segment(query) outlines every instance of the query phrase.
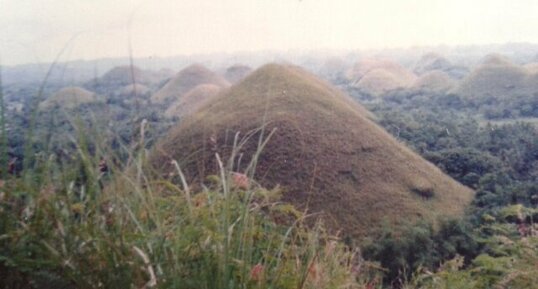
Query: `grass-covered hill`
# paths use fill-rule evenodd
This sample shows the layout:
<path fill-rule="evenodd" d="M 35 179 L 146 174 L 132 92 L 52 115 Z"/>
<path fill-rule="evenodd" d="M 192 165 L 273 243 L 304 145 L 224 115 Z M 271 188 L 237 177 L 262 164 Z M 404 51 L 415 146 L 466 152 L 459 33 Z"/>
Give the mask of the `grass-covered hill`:
<path fill-rule="evenodd" d="M 412 71 L 418 75 L 422 75 L 432 71 L 438 70 L 447 73 L 451 78 L 460 79 L 464 77 L 468 73 L 468 69 L 466 67 L 455 65 L 445 57 L 439 54 L 434 52 L 423 54 L 420 58 L 415 64 Z"/>
<path fill-rule="evenodd" d="M 513 97 L 519 97 L 527 95 L 532 95 L 538 92 L 538 85 L 535 80 L 538 79 L 538 74 L 524 66 L 514 63 L 507 58 L 499 55 L 489 55 L 465 78 L 454 92 L 464 97 L 472 99 L 479 99 L 488 97 L 492 97 L 502 99 L 507 99 Z"/>
<path fill-rule="evenodd" d="M 386 92 L 411 86 L 416 79 L 416 75 L 397 63 L 389 60 L 369 59 L 363 59 L 355 64 L 353 67 L 346 72 L 346 76 L 352 86 L 370 95 L 379 96 Z"/>
<path fill-rule="evenodd" d="M 151 97 L 152 102 L 157 103 L 163 103 L 175 101 L 180 97 L 192 89 L 201 84 L 211 84 L 223 87 L 229 86 L 229 83 L 222 77 L 203 66 L 198 64 L 194 64 L 185 68 L 179 72 L 166 83 L 161 89 L 154 93 Z"/>
<path fill-rule="evenodd" d="M 223 88 L 219 86 L 212 84 L 201 84 L 192 89 L 186 93 L 180 98 L 177 101 L 173 102 L 165 112 L 165 116 L 172 118 L 176 117 L 181 118 L 191 114 L 197 111 L 201 107 L 205 104 L 212 101 L 212 100 Z"/>
<path fill-rule="evenodd" d="M 114 67 L 99 77 L 94 78 L 82 84 L 84 88 L 110 98 L 115 98 L 118 100 L 133 98 L 139 98 L 147 95 L 161 87 L 164 82 L 174 75 L 173 71 L 166 69 L 162 69 L 157 71 L 142 69 L 133 65 L 124 65 Z"/>
<path fill-rule="evenodd" d="M 412 87 L 415 89 L 423 89 L 430 90 L 436 92 L 445 92 L 449 90 L 455 86 L 455 80 L 451 79 L 449 75 L 443 71 L 439 70 L 433 70 L 427 72 L 423 74 L 414 82 Z"/>
<path fill-rule="evenodd" d="M 39 104 L 39 108 L 42 110 L 58 107 L 68 109 L 72 109 L 84 104 L 96 103 L 103 100 L 98 96 L 94 93 L 83 88 L 79 87 L 66 87 L 58 91 Z"/>
<path fill-rule="evenodd" d="M 232 153 L 236 154 L 234 169 L 238 171 L 248 170 L 250 164 L 257 163 L 255 177 L 262 185 L 271 186 L 280 185 L 284 192 L 283 200 L 314 213 L 320 214 L 333 229 L 340 230 L 351 236 L 360 237 L 377 230 L 386 221 L 391 224 L 398 225 L 420 219 L 434 221 L 441 216 L 460 216 L 473 196 L 472 191 L 453 180 L 434 166 L 400 143 L 369 119 L 369 112 L 351 99 L 326 83 L 297 67 L 271 64 L 259 69 L 187 120 L 179 124 L 155 149 L 152 160 L 162 173 L 170 173 L 173 168 L 167 164 L 173 159 L 178 160 L 186 175 L 189 182 L 201 183 L 207 175 L 217 174 L 214 153 L 220 153 L 226 160 Z M 237 141 L 251 136 L 234 151 L 235 133 L 239 133 Z M 264 144 L 262 154 L 253 159 L 260 144 Z"/>

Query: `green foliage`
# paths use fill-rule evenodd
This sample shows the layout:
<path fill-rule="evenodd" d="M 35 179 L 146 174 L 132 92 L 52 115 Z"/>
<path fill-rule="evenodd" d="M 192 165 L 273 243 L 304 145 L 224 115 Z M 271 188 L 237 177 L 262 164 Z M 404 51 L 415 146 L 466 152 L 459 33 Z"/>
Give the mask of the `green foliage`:
<path fill-rule="evenodd" d="M 63 161 L 51 155 L 35 165 L 31 174 L 40 180 L 28 184 L 18 177 L 4 183 L 0 197 L 0 288 L 262 288 L 359 288 L 371 278 L 367 264 L 361 261 L 356 251 L 351 250 L 325 231 L 322 224 L 307 228 L 304 216 L 289 206 L 278 202 L 279 191 L 263 189 L 250 180 L 249 188 L 235 187 L 232 172 L 223 166 L 214 187 L 193 192 L 183 181 L 180 167 L 170 180 L 154 174 L 146 164 L 144 146 L 128 151 L 132 159 L 123 166 L 118 166 L 108 158 L 109 171 L 104 175 L 98 173 L 99 161 L 106 150 L 97 143 L 100 137 L 86 138 L 81 135 L 75 145 L 77 153 L 70 161 Z M 177 179 L 181 185 L 174 184 L 171 179 Z"/>
<path fill-rule="evenodd" d="M 518 241 L 513 244 L 514 248 L 514 252 L 508 257 L 494 257 L 484 254 L 477 256 L 468 267 L 464 267 L 463 258 L 458 256 L 454 259 L 444 263 L 436 273 L 425 272 L 416 274 L 413 279 L 406 287 L 418 289 L 457 288 L 481 289 L 496 288 L 527 289 L 537 288 L 538 280 L 538 276 L 536 273 L 536 264 L 538 264 L 538 239 L 535 237 Z"/>
<path fill-rule="evenodd" d="M 421 268 L 434 268 L 444 260 L 450 259 L 457 255 L 464 255 L 471 258 L 478 252 L 478 244 L 475 239 L 476 237 L 468 223 L 451 219 L 440 222 L 439 228 L 435 229 L 429 224 L 424 223 L 416 225 L 409 225 L 407 229 L 400 233 L 398 233 L 387 230 L 380 236 L 364 247 L 364 254 L 365 258 L 379 261 L 382 266 L 386 269 L 385 280 L 387 284 L 401 284 L 410 278 L 412 273 Z"/>

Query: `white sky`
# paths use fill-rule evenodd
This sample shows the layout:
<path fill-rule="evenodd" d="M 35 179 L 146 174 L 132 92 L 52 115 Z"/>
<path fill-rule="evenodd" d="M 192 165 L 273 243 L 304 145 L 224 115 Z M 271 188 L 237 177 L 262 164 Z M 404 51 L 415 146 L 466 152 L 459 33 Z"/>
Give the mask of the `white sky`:
<path fill-rule="evenodd" d="M 41 61 L 51 61 L 73 35 L 78 35 L 61 60 L 128 56 L 129 19 L 132 14 L 132 41 L 134 57 L 167 56 L 182 54 L 266 50 L 309 49 L 360 49 L 438 45 L 443 44 L 483 44 L 513 42 L 525 42 L 538 43 L 538 0 L 532 0 L 290 0 L 46 0 L 0 0 L 0 60 L 8 65 Z"/>

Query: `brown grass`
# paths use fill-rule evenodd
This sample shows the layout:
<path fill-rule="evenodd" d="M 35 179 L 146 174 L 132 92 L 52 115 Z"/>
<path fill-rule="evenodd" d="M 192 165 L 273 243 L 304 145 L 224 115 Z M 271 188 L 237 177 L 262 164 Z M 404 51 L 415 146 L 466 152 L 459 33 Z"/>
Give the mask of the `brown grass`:
<path fill-rule="evenodd" d="M 172 78 L 158 91 L 151 97 L 152 102 L 157 103 L 164 103 L 174 101 L 176 100 L 184 94 L 200 84 L 213 84 L 222 87 L 226 87 L 230 84 L 223 78 L 201 65 L 196 64 L 188 67 L 180 71 Z"/>
<path fill-rule="evenodd" d="M 255 179 L 267 186 L 281 185 L 284 191 L 283 200 L 314 213 L 319 213 L 334 230 L 342 229 L 345 233 L 353 237 L 362 237 L 379 229 L 384 220 L 396 226 L 421 219 L 433 221 L 440 216 L 460 216 L 473 196 L 472 191 L 443 174 L 440 170 L 400 143 L 368 118 L 368 111 L 326 83 L 296 67 L 271 64 L 258 69 L 238 85 L 232 87 L 224 94 L 173 129 L 168 138 L 158 144 L 151 158 L 153 164 L 166 174 L 170 169 L 168 162 L 171 158 L 179 160 L 189 180 L 196 183 L 204 180 L 205 176 L 216 173 L 215 152 L 227 157 L 233 144 L 233 135 L 239 131 L 243 136 L 251 130 L 268 123 L 265 131 L 276 130 L 259 158 Z M 241 163 L 235 170 L 242 171 L 258 145 L 255 137 L 243 147 Z"/>

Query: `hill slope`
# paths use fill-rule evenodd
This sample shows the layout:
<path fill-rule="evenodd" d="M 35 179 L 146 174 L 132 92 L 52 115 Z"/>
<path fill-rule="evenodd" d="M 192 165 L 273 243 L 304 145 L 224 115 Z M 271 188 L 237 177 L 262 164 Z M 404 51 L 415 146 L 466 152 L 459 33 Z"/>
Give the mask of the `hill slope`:
<path fill-rule="evenodd" d="M 185 94 L 179 99 L 176 102 L 172 103 L 165 113 L 165 116 L 170 117 L 184 117 L 193 113 L 197 111 L 201 107 L 205 104 L 212 100 L 223 88 L 219 86 L 212 84 L 202 84 L 197 86 Z"/>
<path fill-rule="evenodd" d="M 223 87 L 229 86 L 229 83 L 223 78 L 201 65 L 196 64 L 188 67 L 180 71 L 172 78 L 158 91 L 152 95 L 151 100 L 155 103 L 166 103 L 175 100 L 198 85 L 203 84 L 211 84 Z"/>
<path fill-rule="evenodd" d="M 368 111 L 331 86 L 299 68 L 270 64 L 259 69 L 211 103 L 173 129 L 167 138 L 158 143 L 150 161 L 164 173 L 172 171 L 169 160 L 177 159 L 183 168 L 189 181 L 202 181 L 206 175 L 216 174 L 215 153 L 219 153 L 224 159 L 228 158 L 233 142 L 233 136 L 239 130 L 243 135 L 267 121 L 266 132 L 276 129 L 259 158 L 255 178 L 266 186 L 281 185 L 284 191 L 283 200 L 290 202 L 301 208 L 308 207 L 310 212 L 320 213 L 332 229 L 343 229 L 344 233 L 356 238 L 362 237 L 379 229 L 384 220 L 395 225 L 420 219 L 435 221 L 440 215 L 459 216 L 472 198 L 472 192 L 444 174 L 437 168 L 401 144 L 368 118 Z M 258 139 L 256 136 L 242 148 L 241 166 L 237 170 L 242 171 L 256 148 Z"/>

